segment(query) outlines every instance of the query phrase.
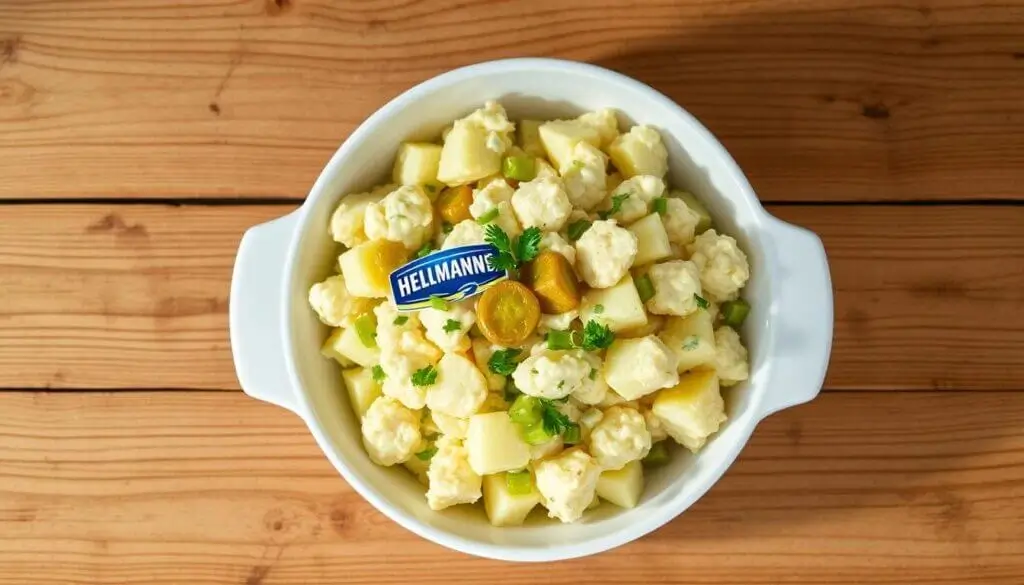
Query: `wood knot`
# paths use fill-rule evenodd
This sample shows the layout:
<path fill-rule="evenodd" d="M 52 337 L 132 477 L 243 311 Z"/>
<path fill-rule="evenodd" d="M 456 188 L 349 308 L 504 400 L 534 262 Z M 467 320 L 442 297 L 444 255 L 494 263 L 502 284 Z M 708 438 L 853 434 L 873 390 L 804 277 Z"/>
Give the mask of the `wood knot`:
<path fill-rule="evenodd" d="M 862 109 L 861 112 L 864 117 L 871 119 L 882 120 L 890 118 L 890 111 L 886 105 L 879 102 L 880 103 L 866 104 L 862 105 Z"/>
<path fill-rule="evenodd" d="M 96 222 L 87 226 L 85 232 L 89 234 L 98 233 L 112 233 L 119 237 L 137 238 L 144 239 L 148 238 L 148 233 L 144 225 L 140 224 L 129 225 L 116 213 L 110 213 L 105 216 Z"/>
<path fill-rule="evenodd" d="M 244 582 L 244 585 L 261 585 L 269 573 L 270 573 L 271 567 L 266 565 L 257 565 L 252 567 Z"/>
<path fill-rule="evenodd" d="M 289 11 L 292 7 L 292 0 L 266 0 L 265 5 L 265 10 L 268 15 L 275 16 Z"/>

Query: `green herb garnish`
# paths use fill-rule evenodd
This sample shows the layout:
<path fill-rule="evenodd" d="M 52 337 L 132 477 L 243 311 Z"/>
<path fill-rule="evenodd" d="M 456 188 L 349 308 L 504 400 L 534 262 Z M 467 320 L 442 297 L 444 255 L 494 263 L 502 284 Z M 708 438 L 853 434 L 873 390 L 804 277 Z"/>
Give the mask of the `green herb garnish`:
<path fill-rule="evenodd" d="M 404 315 L 400 315 L 394 319 L 393 324 L 397 326 L 401 326 L 406 324 L 408 322 L 409 318 L 409 317 Z"/>
<path fill-rule="evenodd" d="M 597 304 L 592 309 L 594 314 L 601 314 L 603 313 L 605 308 L 604 308 L 603 304 Z"/>
<path fill-rule="evenodd" d="M 574 424 L 569 417 L 560 411 L 552 400 L 540 398 L 538 399 L 541 409 L 541 418 L 544 431 L 551 436 L 563 434 L 567 430 Z"/>
<path fill-rule="evenodd" d="M 412 384 L 416 386 L 428 386 L 433 385 L 436 381 L 438 374 L 437 370 L 432 366 L 427 366 L 417 370 L 412 374 L 411 379 Z"/>
<path fill-rule="evenodd" d="M 377 383 L 381 383 L 386 377 L 386 375 L 382 368 L 379 364 L 372 367 L 371 372 L 372 379 Z"/>
<path fill-rule="evenodd" d="M 498 253 L 488 258 L 489 266 L 495 270 L 515 270 L 519 264 L 533 260 L 539 253 L 542 234 L 540 228 L 532 227 L 525 229 L 520 236 L 513 241 L 506 232 L 496 225 L 490 224 L 485 227 L 485 240 L 497 249 Z"/>
<path fill-rule="evenodd" d="M 695 335 L 691 335 L 686 338 L 681 348 L 686 351 L 691 351 L 695 349 L 699 346 L 700 341 L 699 337 Z"/>
<path fill-rule="evenodd" d="M 617 195 L 613 195 L 610 209 L 598 213 L 599 217 L 605 220 L 620 211 L 624 202 L 631 196 L 632 192 L 629 192 Z"/>
<path fill-rule="evenodd" d="M 698 307 L 705 310 L 710 307 L 710 303 L 704 298 L 698 294 L 694 293 L 694 298 Z"/>
<path fill-rule="evenodd" d="M 417 258 L 421 258 L 428 255 L 434 251 L 435 251 L 430 242 L 426 243 L 416 252 L 415 257 Z"/>
<path fill-rule="evenodd" d="M 592 223 L 588 220 L 584 219 L 580 219 L 569 224 L 567 228 L 567 236 L 571 242 L 575 242 L 591 227 Z"/>
<path fill-rule="evenodd" d="M 447 333 L 451 333 L 457 331 L 461 331 L 462 327 L 462 323 L 458 320 L 454 319 L 448 319 L 445 323 L 443 327 L 443 331 Z"/>
<path fill-rule="evenodd" d="M 595 321 L 591 320 L 586 323 L 583 332 L 582 348 L 587 351 L 595 351 L 609 347 L 614 340 L 614 334 L 607 325 L 603 325 Z"/>
<path fill-rule="evenodd" d="M 488 367 L 491 372 L 499 375 L 508 376 L 512 374 L 518 364 L 515 360 L 520 354 L 522 350 L 516 349 L 505 349 L 495 351 L 488 360 Z"/>

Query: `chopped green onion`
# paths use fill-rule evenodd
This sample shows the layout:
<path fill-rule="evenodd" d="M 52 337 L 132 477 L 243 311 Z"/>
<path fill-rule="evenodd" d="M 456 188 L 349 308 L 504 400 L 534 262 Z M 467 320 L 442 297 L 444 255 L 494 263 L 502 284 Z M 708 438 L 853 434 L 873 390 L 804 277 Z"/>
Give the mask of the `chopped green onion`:
<path fill-rule="evenodd" d="M 566 429 L 563 434 L 563 441 L 567 444 L 575 444 L 579 442 L 581 437 L 580 432 L 580 426 L 575 423 L 571 423 Z"/>
<path fill-rule="evenodd" d="M 497 218 L 501 211 L 496 207 L 494 207 L 477 218 L 476 222 L 481 225 L 484 225 L 492 221 Z"/>
<path fill-rule="evenodd" d="M 506 487 L 508 492 L 513 495 L 528 495 L 532 490 L 532 478 L 529 470 L 524 469 L 517 471 L 510 471 L 506 473 Z"/>
<path fill-rule="evenodd" d="M 430 243 L 426 243 L 416 252 L 415 257 L 417 258 L 421 258 L 428 255 L 434 251 L 434 250 Z"/>
<path fill-rule="evenodd" d="M 670 455 L 665 441 L 661 441 L 652 445 L 652 446 L 647 456 L 643 457 L 642 464 L 647 467 L 658 467 L 664 465 L 669 462 Z"/>
<path fill-rule="evenodd" d="M 373 381 L 380 383 L 387 377 L 381 366 L 379 364 L 372 367 L 371 374 Z"/>
<path fill-rule="evenodd" d="M 660 197 L 653 200 L 652 205 L 654 211 L 660 215 L 665 215 L 667 212 L 667 199 L 664 197 Z"/>
<path fill-rule="evenodd" d="M 532 181 L 536 176 L 536 162 L 533 157 L 525 156 L 510 156 L 503 159 L 502 172 L 504 177 L 520 181 Z"/>
<path fill-rule="evenodd" d="M 530 445 L 540 445 L 546 443 L 551 440 L 553 436 L 545 427 L 542 423 L 538 422 L 536 425 L 521 426 L 522 436 L 525 442 Z"/>
<path fill-rule="evenodd" d="M 448 311 L 449 307 L 448 302 L 444 299 L 435 295 L 430 297 L 430 303 L 431 307 L 437 310 L 442 311 Z"/>
<path fill-rule="evenodd" d="M 634 281 L 641 302 L 645 302 L 652 298 L 655 294 L 655 289 L 649 275 L 644 274 Z"/>
<path fill-rule="evenodd" d="M 707 309 L 710 307 L 710 303 L 704 298 L 698 294 L 694 293 L 694 298 L 698 307 L 701 309 Z"/>
<path fill-rule="evenodd" d="M 397 326 L 401 326 L 407 323 L 409 318 L 409 317 L 404 315 L 400 315 L 394 319 L 393 324 Z"/>
<path fill-rule="evenodd" d="M 742 299 L 733 301 L 729 301 L 723 304 L 721 308 L 721 313 L 725 324 L 735 328 L 741 326 L 751 309 L 750 305 Z"/>
<path fill-rule="evenodd" d="M 424 461 L 428 461 L 436 454 L 438 450 L 436 446 L 432 446 L 428 448 L 416 453 L 415 455 L 419 460 Z"/>
<path fill-rule="evenodd" d="M 593 313 L 596 314 L 601 314 L 603 313 L 605 309 L 603 304 L 598 304 L 593 307 Z"/>
<path fill-rule="evenodd" d="M 580 219 L 570 223 L 567 229 L 567 235 L 570 241 L 574 242 L 577 240 L 591 227 L 592 223 L 588 220 L 584 219 Z"/>
<path fill-rule="evenodd" d="M 373 348 L 377 347 L 376 340 L 376 316 L 372 313 L 364 313 L 355 320 L 353 326 L 354 326 L 358 337 L 363 345 L 368 348 Z"/>
<path fill-rule="evenodd" d="M 511 421 L 524 427 L 539 424 L 542 418 L 541 407 L 541 403 L 536 399 L 525 394 L 517 397 L 509 409 L 508 413 Z"/>
<path fill-rule="evenodd" d="M 569 350 L 575 348 L 576 344 L 573 337 L 573 332 L 569 330 L 551 330 L 546 335 L 547 347 L 551 350 Z"/>

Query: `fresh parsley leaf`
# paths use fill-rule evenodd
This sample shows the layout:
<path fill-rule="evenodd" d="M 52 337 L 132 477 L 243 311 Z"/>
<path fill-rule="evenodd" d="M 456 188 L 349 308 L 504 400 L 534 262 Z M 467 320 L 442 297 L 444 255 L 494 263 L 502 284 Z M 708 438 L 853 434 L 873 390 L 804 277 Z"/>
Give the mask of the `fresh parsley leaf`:
<path fill-rule="evenodd" d="M 541 418 L 543 427 L 546 433 L 552 436 L 562 434 L 573 424 L 570 418 L 560 411 L 557 407 L 554 401 L 546 399 L 538 399 L 541 406 Z"/>
<path fill-rule="evenodd" d="M 501 211 L 496 207 L 486 212 L 476 219 L 476 222 L 481 225 L 485 225 L 489 223 L 498 217 Z"/>
<path fill-rule="evenodd" d="M 614 340 L 614 334 L 607 325 L 602 325 L 595 321 L 591 320 L 586 323 L 583 333 L 583 337 L 582 348 L 587 351 L 595 351 L 609 347 Z"/>
<path fill-rule="evenodd" d="M 426 243 L 416 252 L 415 257 L 417 258 L 421 258 L 428 255 L 434 251 L 434 249 L 430 243 Z"/>
<path fill-rule="evenodd" d="M 400 315 L 394 319 L 393 324 L 397 326 L 401 326 L 407 323 L 409 318 L 409 317 L 404 315 Z"/>
<path fill-rule="evenodd" d="M 698 307 L 705 310 L 709 308 L 710 304 L 707 300 L 698 294 L 694 293 L 694 298 Z"/>
<path fill-rule="evenodd" d="M 428 386 L 433 385 L 436 381 L 438 373 L 436 369 L 432 366 L 427 366 L 417 370 L 412 374 L 411 379 L 412 384 L 416 386 Z"/>
<path fill-rule="evenodd" d="M 605 308 L 604 308 L 603 304 L 598 304 L 593 307 L 593 313 L 596 314 L 601 314 L 603 313 Z"/>
<path fill-rule="evenodd" d="M 462 329 L 462 324 L 459 320 L 453 319 L 448 319 L 445 323 L 443 327 L 443 331 L 447 333 L 451 333 Z"/>
<path fill-rule="evenodd" d="M 700 341 L 699 337 L 695 335 L 691 335 L 686 338 L 681 348 L 686 351 L 691 351 L 697 348 Z"/>
<path fill-rule="evenodd" d="M 375 382 L 380 383 L 387 377 L 385 373 L 380 365 L 376 365 L 372 367 L 371 372 L 372 378 Z"/>
<path fill-rule="evenodd" d="M 567 228 L 567 236 L 571 242 L 575 242 L 589 229 L 592 224 L 589 220 L 584 219 L 580 219 L 569 224 Z"/>
<path fill-rule="evenodd" d="M 521 235 L 517 238 L 516 245 L 516 257 L 519 262 L 528 262 L 536 258 L 540 251 L 540 244 L 542 237 L 542 231 L 537 227 L 531 227 L 524 230 Z"/>
<path fill-rule="evenodd" d="M 611 207 L 607 210 L 599 212 L 599 216 L 602 219 L 607 219 L 620 211 L 624 202 L 633 194 L 630 192 L 619 194 L 620 195 L 613 195 L 611 205 Z"/>
<path fill-rule="evenodd" d="M 488 367 L 490 371 L 496 374 L 507 376 L 511 375 L 517 366 L 517 362 L 515 360 L 522 351 L 518 349 L 505 349 L 495 351 L 488 360 Z"/>
<path fill-rule="evenodd" d="M 416 453 L 415 455 L 419 460 L 424 461 L 428 461 L 437 453 L 438 449 L 435 445 Z"/>

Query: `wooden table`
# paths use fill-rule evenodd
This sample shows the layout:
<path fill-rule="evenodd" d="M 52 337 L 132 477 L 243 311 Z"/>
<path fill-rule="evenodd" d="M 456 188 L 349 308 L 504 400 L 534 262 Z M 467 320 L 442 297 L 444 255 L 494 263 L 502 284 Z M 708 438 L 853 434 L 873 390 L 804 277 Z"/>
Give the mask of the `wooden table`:
<path fill-rule="evenodd" d="M 0 0 L 0 389 L 0 584 L 46 583 L 263 585 L 361 583 L 664 583 L 691 584 L 1024 583 L 1024 135 L 1024 3 L 967 0 L 807 1 L 666 0 L 655 2 L 482 1 L 304 0 Z M 345 486 L 296 417 L 242 395 L 232 370 L 226 316 L 230 269 L 244 228 L 288 212 L 300 202 L 325 161 L 355 125 L 387 99 L 428 76 L 471 62 L 520 55 L 550 55 L 594 62 L 630 74 L 667 93 L 705 122 L 735 156 L 771 212 L 821 233 L 831 258 L 835 290 L 835 344 L 825 390 L 815 402 L 767 419 L 727 476 L 689 512 L 647 538 L 607 554 L 557 565 L 521 566 L 469 558 L 420 540 L 384 518 Z"/>

